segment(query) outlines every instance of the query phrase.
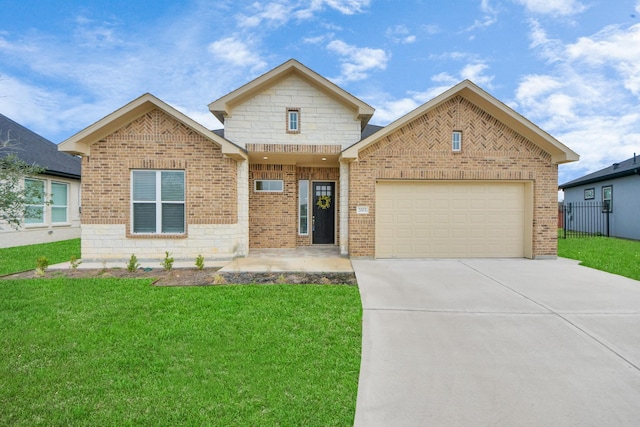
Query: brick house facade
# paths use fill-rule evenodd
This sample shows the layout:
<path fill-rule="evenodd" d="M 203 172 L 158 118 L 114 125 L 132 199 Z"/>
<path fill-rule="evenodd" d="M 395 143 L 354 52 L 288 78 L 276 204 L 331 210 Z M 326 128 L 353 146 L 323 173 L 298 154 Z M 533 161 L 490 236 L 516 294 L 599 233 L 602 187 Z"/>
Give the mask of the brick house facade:
<path fill-rule="evenodd" d="M 517 250 L 495 256 L 555 257 L 557 164 L 578 159 L 578 155 L 467 80 L 374 133 L 368 124 L 374 109 L 293 59 L 210 104 L 209 109 L 224 125 L 224 131 L 211 132 L 148 93 L 62 143 L 59 149 L 83 156 L 82 254 L 85 259 L 126 259 L 132 252 L 142 259 L 161 258 L 167 249 L 178 259 L 194 259 L 199 253 L 209 259 L 245 256 L 254 248 L 291 248 L 316 244 L 339 245 L 342 254 L 358 257 L 393 256 L 430 257 L 437 253 L 420 243 L 451 232 L 452 241 L 465 233 L 453 223 L 433 231 L 427 221 L 429 205 L 450 205 L 451 217 L 484 218 L 490 223 L 500 215 L 514 220 L 510 240 Z M 450 183 L 454 191 L 500 190 L 498 183 L 506 183 L 513 195 L 500 198 L 510 212 L 479 216 L 462 200 L 433 199 L 432 183 Z M 387 199 L 380 187 L 415 183 L 404 200 Z M 479 222 L 468 237 L 482 243 L 483 224 Z M 384 234 L 389 242 L 402 242 L 402 251 L 381 246 Z M 395 223 L 410 222 L 408 233 Z M 405 212 L 403 204 L 416 204 Z M 452 147 L 452 132 L 458 138 Z"/>

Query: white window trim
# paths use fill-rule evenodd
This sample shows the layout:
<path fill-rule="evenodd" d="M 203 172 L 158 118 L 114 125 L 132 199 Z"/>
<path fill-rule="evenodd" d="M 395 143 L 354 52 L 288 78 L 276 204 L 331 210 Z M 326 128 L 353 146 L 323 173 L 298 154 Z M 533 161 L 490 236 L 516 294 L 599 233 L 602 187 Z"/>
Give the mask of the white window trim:
<path fill-rule="evenodd" d="M 184 199 L 186 199 L 186 175 L 184 170 L 166 170 L 144 169 L 132 169 L 130 172 L 130 219 L 131 234 L 138 236 L 155 236 L 159 235 L 174 236 L 178 235 L 179 236 L 185 235 L 187 230 L 186 223 L 186 200 L 181 202 L 173 201 L 163 201 L 161 196 L 162 186 L 161 178 L 162 172 L 182 172 L 184 181 L 185 191 Z M 156 186 L 156 192 L 155 201 L 135 201 L 133 197 L 133 178 L 134 172 L 138 172 L 140 171 L 155 172 Z M 166 233 L 162 232 L 162 204 L 180 204 L 184 206 L 184 215 L 183 232 L 173 233 Z M 134 232 L 134 204 L 155 204 L 156 208 L 156 232 Z"/>
<path fill-rule="evenodd" d="M 42 217 L 42 222 L 37 222 L 27 223 L 27 216 L 25 215 L 23 223 L 24 227 L 41 227 L 47 225 L 47 209 L 46 202 L 45 198 L 47 193 L 47 180 L 43 179 L 36 178 L 30 177 L 24 177 L 24 184 L 26 187 L 26 181 L 29 180 L 34 181 L 38 181 L 42 183 L 43 197 L 43 201 L 42 205 L 29 203 L 25 204 L 25 209 L 31 206 L 38 207 L 42 207 L 43 216 Z"/>
<path fill-rule="evenodd" d="M 256 179 L 258 180 L 254 180 L 254 192 L 271 192 L 282 193 L 284 190 L 284 181 L 282 180 L 276 180 L 260 179 Z M 258 189 L 258 182 L 279 182 L 281 187 L 279 190 L 267 189 Z"/>
<path fill-rule="evenodd" d="M 453 131 L 452 134 L 452 151 L 455 152 L 460 152 L 462 147 L 462 131 Z"/>
<path fill-rule="evenodd" d="M 51 204 L 51 209 L 56 208 L 60 208 L 64 207 L 66 211 L 66 221 L 56 222 L 53 219 L 53 210 L 51 213 L 51 221 L 52 225 L 66 225 L 70 224 L 69 206 L 70 202 L 70 187 L 69 183 L 58 181 L 54 181 L 52 180 L 50 184 Z M 66 205 L 55 205 L 53 202 L 53 184 L 63 185 L 66 186 Z"/>

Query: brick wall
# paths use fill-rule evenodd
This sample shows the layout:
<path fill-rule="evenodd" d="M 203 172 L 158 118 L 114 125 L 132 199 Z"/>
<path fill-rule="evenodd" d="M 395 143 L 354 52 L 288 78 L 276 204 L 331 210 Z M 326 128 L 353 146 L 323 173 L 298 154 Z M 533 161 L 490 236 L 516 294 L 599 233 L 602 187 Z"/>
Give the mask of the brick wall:
<path fill-rule="evenodd" d="M 92 258 L 90 241 L 85 242 L 85 234 L 89 240 L 95 236 L 90 225 L 124 225 L 124 235 L 118 238 L 130 242 L 117 245 L 128 251 L 145 246 L 141 241 L 158 240 L 184 240 L 188 238 L 192 225 L 230 225 L 238 223 L 237 165 L 235 160 L 223 157 L 220 147 L 156 108 L 101 140 L 91 145 L 90 155 L 83 158 L 82 202 L 83 246 L 83 257 Z M 133 236 L 130 232 L 130 173 L 131 169 L 173 169 L 185 171 L 186 186 L 185 203 L 187 230 L 186 235 L 169 238 L 165 236 Z M 166 243 L 168 251 L 173 246 L 180 252 L 187 243 Z M 215 232 L 211 232 L 210 253 L 216 253 Z"/>
<path fill-rule="evenodd" d="M 376 179 L 432 180 L 516 180 L 533 182 L 533 257 L 555 256 L 557 252 L 556 212 L 557 208 L 557 165 L 552 164 L 551 156 L 532 143 L 465 99 L 459 96 L 431 110 L 361 151 L 358 160 L 349 164 L 349 252 L 351 256 L 375 256 L 375 191 Z M 462 130 L 462 152 L 454 153 L 451 148 L 451 135 L 453 130 Z M 369 215 L 355 215 L 356 206 L 370 206 Z"/>
<path fill-rule="evenodd" d="M 339 168 L 297 167 L 293 165 L 274 165 L 252 164 L 249 169 L 249 248 L 293 248 L 297 246 L 311 245 L 311 228 L 308 236 L 298 236 L 298 180 L 321 181 L 336 181 L 336 192 L 339 192 Z M 254 192 L 255 180 L 284 180 L 284 192 Z M 310 198 L 309 212 L 311 216 L 312 208 Z M 339 199 L 339 193 L 335 199 L 337 204 Z M 338 222 L 336 218 L 336 230 L 338 230 Z M 340 206 L 336 206 L 337 213 Z"/>

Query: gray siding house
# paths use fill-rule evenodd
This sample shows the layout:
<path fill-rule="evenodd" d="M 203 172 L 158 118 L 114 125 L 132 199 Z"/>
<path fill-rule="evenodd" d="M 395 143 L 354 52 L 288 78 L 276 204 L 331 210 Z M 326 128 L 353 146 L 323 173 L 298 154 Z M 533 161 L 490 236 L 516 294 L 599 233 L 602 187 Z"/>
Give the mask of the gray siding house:
<path fill-rule="evenodd" d="M 640 240 L 640 221 L 637 217 L 640 213 L 640 156 L 635 155 L 631 158 L 558 186 L 564 193 L 564 204 L 566 209 L 570 206 L 581 206 L 589 203 L 600 204 L 598 209 L 605 213 L 608 206 L 609 210 L 609 236 Z M 580 218 L 575 209 L 567 217 L 567 228 L 580 231 L 588 225 L 579 223 L 588 220 Z"/>
<path fill-rule="evenodd" d="M 7 146 L 0 150 L 0 157 L 12 154 L 30 164 L 37 164 L 46 170 L 41 174 L 26 178 L 24 184 L 32 186 L 41 191 L 42 197 L 28 206 L 28 212 L 19 230 L 0 222 L 0 248 L 50 242 L 80 237 L 80 196 L 81 162 L 79 157 L 58 151 L 57 145 L 0 113 L 0 143 L 7 142 Z"/>

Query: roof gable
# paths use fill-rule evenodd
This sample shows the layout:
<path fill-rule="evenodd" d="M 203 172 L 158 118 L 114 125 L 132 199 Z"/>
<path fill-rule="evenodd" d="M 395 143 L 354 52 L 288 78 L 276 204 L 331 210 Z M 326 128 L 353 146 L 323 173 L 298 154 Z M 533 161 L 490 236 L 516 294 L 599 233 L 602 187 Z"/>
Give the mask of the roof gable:
<path fill-rule="evenodd" d="M 295 60 L 292 59 L 209 104 L 209 109 L 223 124 L 226 116 L 230 115 L 234 107 L 292 75 L 296 75 L 321 91 L 354 111 L 355 116 L 360 120 L 364 129 L 374 112 L 373 108 L 320 75 Z"/>
<path fill-rule="evenodd" d="M 554 163 L 565 163 L 579 160 L 579 155 L 554 138 L 524 117 L 507 106 L 470 81 L 465 80 L 390 124 L 381 130 L 366 138 L 343 151 L 340 159 L 349 160 L 356 160 L 362 150 L 402 127 L 422 115 L 455 97 L 460 96 L 467 100 L 509 127 L 516 132 L 529 140 L 551 156 Z"/>
<path fill-rule="evenodd" d="M 81 159 L 67 153 L 59 152 L 57 145 L 14 121 L 5 116 L 0 113 L 0 136 L 3 140 L 9 140 L 9 145 L 0 151 L 0 156 L 4 156 L 10 154 L 14 154 L 23 161 L 30 164 L 36 164 L 45 169 L 45 173 L 51 175 L 79 179 L 81 175 Z"/>
<path fill-rule="evenodd" d="M 573 180 L 559 186 L 560 189 L 569 188 L 598 182 L 637 174 L 640 175 L 640 156 L 633 155 L 635 156 L 619 163 L 615 163 L 608 167 Z"/>
<path fill-rule="evenodd" d="M 89 155 L 91 145 L 111 134 L 152 110 L 158 109 L 182 123 L 217 145 L 221 146 L 223 155 L 239 160 L 247 158 L 246 151 L 211 131 L 187 116 L 170 106 L 151 94 L 147 93 L 138 98 L 62 142 L 59 146 L 59 150 L 81 155 Z"/>

